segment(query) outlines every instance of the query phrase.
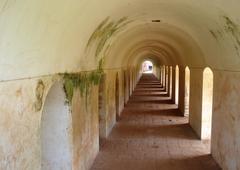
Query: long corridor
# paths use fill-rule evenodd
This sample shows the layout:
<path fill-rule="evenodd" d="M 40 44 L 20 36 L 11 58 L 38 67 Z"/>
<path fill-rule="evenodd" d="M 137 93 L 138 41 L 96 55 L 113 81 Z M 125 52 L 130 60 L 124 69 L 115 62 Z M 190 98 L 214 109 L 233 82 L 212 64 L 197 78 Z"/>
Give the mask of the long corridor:
<path fill-rule="evenodd" d="M 170 98 L 166 93 L 158 80 L 151 74 L 144 74 L 140 80 L 122 114 L 121 118 L 113 129 L 110 135 L 106 140 L 99 153 L 92 167 L 92 170 L 215 170 L 220 169 L 213 159 L 210 154 L 210 141 L 203 141 L 199 140 L 189 125 L 187 117 L 182 117 L 178 111 L 177 105 L 173 104 Z"/>

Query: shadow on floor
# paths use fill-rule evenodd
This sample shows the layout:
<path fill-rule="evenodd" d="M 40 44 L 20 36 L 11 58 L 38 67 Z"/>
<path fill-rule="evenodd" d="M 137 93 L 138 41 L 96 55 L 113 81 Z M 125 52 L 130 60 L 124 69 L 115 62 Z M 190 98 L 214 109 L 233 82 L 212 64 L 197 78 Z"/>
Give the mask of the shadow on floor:
<path fill-rule="evenodd" d="M 154 85 L 154 87 L 150 88 L 151 84 L 158 83 L 159 87 L 161 85 L 153 75 L 149 74 L 142 77 L 139 84 L 144 86 L 140 88 L 138 86 L 126 105 L 119 120 L 108 137 L 101 146 L 100 151 L 91 169 L 92 170 L 220 170 L 219 166 L 218 166 L 210 154 L 210 141 L 200 141 L 188 123 L 188 118 L 182 116 L 177 106 L 170 99 L 165 92 Z M 156 94 L 158 98 L 156 100 Z"/>
<path fill-rule="evenodd" d="M 156 169 L 163 170 L 221 170 L 221 169 L 218 164 L 214 161 L 211 155 L 212 154 L 204 154 L 206 155 L 194 156 L 187 156 L 184 158 L 177 158 L 164 160 L 160 160 L 158 161 Z"/>
<path fill-rule="evenodd" d="M 147 91 L 148 93 L 155 92 L 165 92 L 167 91 L 163 89 L 159 89 L 155 88 L 154 89 L 150 89 Z M 143 88 L 141 89 L 136 89 L 135 93 L 136 91 L 137 93 L 142 91 L 146 91 L 147 90 Z"/>
<path fill-rule="evenodd" d="M 137 140 L 144 139 L 150 139 L 154 138 L 156 140 L 161 139 L 168 138 L 172 140 L 182 140 L 180 139 L 189 140 L 197 140 L 199 139 L 188 124 L 174 124 L 168 125 L 170 124 L 162 125 L 143 125 L 145 124 L 138 125 L 123 123 L 125 124 L 117 125 L 119 129 L 114 129 L 110 136 L 113 139 L 118 139 L 118 134 L 121 133 L 121 139 L 129 139 L 133 140 L 139 139 Z"/>
<path fill-rule="evenodd" d="M 152 99 L 153 100 L 149 99 L 150 100 L 142 99 L 143 100 L 139 99 L 137 100 L 133 100 L 128 102 L 128 104 L 134 103 L 138 103 L 142 104 L 140 103 L 149 104 L 147 103 L 154 104 L 173 104 L 175 103 L 171 100 L 160 99 L 156 100 Z"/>
<path fill-rule="evenodd" d="M 141 93 L 143 94 L 140 93 L 138 94 L 134 94 L 130 97 L 169 97 L 169 95 L 167 94 L 158 94 L 154 93 L 156 94 L 152 93 Z"/>

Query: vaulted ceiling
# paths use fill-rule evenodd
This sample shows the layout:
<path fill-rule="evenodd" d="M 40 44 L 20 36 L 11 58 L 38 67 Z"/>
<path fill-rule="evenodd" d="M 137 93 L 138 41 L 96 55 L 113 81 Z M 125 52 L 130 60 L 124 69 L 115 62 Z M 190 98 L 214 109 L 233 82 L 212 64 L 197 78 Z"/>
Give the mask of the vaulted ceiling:
<path fill-rule="evenodd" d="M 214 69 L 240 71 L 240 28 L 239 24 L 240 16 L 239 6 L 240 2 L 235 0 L 204 0 L 200 1 L 194 0 L 120 0 L 50 0 L 40 0 L 36 1 L 26 0 L 17 1 L 13 0 L 4 0 L 0 2 L 0 80 L 8 80 L 66 72 L 73 72 L 87 70 L 95 70 L 100 60 L 103 59 L 105 68 L 109 69 L 114 68 L 119 68 L 136 65 L 145 58 L 152 58 L 157 64 L 177 65 L 187 65 L 191 67 L 204 67 L 208 66 Z"/>

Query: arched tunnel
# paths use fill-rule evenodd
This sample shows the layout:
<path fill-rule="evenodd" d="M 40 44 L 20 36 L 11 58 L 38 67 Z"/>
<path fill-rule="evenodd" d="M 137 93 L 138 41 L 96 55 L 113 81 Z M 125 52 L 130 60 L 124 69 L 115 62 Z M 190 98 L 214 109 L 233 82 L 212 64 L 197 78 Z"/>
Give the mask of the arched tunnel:
<path fill-rule="evenodd" d="M 38 0 L 32 1 L 0 0 L 0 7 L 0 170 L 24 170 L 28 169 L 57 170 L 79 169 L 83 170 L 94 169 L 104 170 L 151 169 L 211 169 L 240 170 L 240 85 L 240 21 L 239 2 L 235 0 L 202 1 L 190 0 L 173 1 L 153 0 L 108 0 L 56 1 Z M 152 66 L 142 66 L 145 61 L 152 62 Z M 151 73 L 145 73 L 146 68 Z"/>

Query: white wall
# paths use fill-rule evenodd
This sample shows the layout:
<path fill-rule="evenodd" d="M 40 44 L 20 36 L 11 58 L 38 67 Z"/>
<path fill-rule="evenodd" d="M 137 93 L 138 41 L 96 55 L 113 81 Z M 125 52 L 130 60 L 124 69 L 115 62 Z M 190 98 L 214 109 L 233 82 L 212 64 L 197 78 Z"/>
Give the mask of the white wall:
<path fill-rule="evenodd" d="M 41 126 L 41 140 L 42 166 L 42 170 L 72 170 L 72 139 L 70 134 L 72 130 L 71 123 L 71 114 L 69 108 L 67 104 L 65 104 L 66 99 L 65 98 L 65 94 L 63 90 L 63 84 L 57 81 L 50 90 L 47 96 L 43 110 Z"/>

